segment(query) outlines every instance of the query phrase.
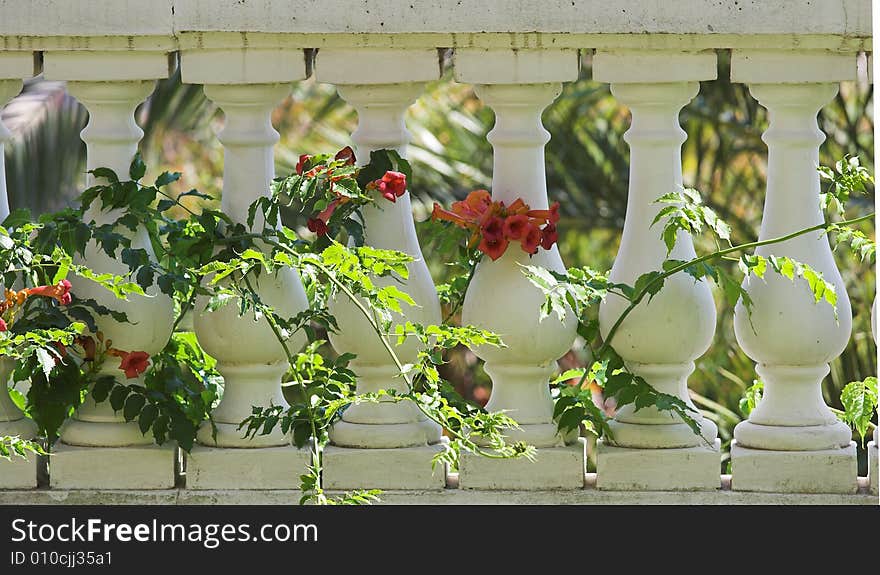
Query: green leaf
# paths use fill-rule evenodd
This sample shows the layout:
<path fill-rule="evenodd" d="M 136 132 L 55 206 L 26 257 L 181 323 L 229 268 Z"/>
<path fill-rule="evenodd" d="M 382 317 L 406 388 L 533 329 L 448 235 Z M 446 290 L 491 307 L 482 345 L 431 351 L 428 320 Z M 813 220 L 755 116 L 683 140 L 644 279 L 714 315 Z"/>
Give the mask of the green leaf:
<path fill-rule="evenodd" d="M 114 411 L 118 411 L 122 409 L 129 394 L 132 390 L 127 386 L 121 385 L 116 385 L 110 394 L 110 404 Z"/>
<path fill-rule="evenodd" d="M 144 175 L 146 171 L 146 166 L 139 151 L 135 155 L 130 166 L 129 173 L 131 180 L 136 182 L 140 180 Z"/>
<path fill-rule="evenodd" d="M 869 425 L 877 410 L 878 402 L 878 385 L 876 377 L 869 377 L 864 380 L 848 383 L 841 392 L 841 402 L 844 408 L 844 413 L 840 418 L 852 427 L 859 435 L 863 444 Z"/>
<path fill-rule="evenodd" d="M 180 179 L 182 173 L 176 172 L 169 172 L 165 171 L 156 180 L 154 184 L 155 188 L 160 188 L 167 185 Z"/>
<path fill-rule="evenodd" d="M 144 435 L 151 428 L 159 413 L 158 409 L 154 404 L 149 404 L 142 409 L 138 418 L 138 425 L 140 430 Z"/>
<path fill-rule="evenodd" d="M 124 405 L 123 414 L 126 421 L 131 421 L 139 415 L 146 402 L 146 398 L 142 395 L 138 393 L 132 393 L 127 398 Z"/>

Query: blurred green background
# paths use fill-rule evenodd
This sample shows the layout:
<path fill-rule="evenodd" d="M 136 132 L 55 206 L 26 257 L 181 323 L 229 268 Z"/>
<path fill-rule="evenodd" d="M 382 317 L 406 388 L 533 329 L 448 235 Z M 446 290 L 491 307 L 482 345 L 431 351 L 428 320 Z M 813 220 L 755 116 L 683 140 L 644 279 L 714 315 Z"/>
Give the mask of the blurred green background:
<path fill-rule="evenodd" d="M 607 85 L 590 80 L 590 62 L 586 57 L 580 80 L 567 84 L 560 98 L 544 113 L 544 124 L 553 136 L 545 151 L 549 197 L 562 203 L 560 248 L 566 265 L 611 269 L 625 215 L 628 173 L 628 149 L 622 137 L 629 124 L 628 110 L 614 99 Z M 684 182 L 702 192 L 708 204 L 731 224 L 736 242 L 756 239 L 765 188 L 766 148 L 759 136 L 767 126 L 767 115 L 742 85 L 729 83 L 727 52 L 719 54 L 719 80 L 702 83 L 700 94 L 681 113 L 681 122 L 689 137 L 683 148 Z M 414 197 L 414 214 L 435 281 L 442 282 L 448 273 L 443 256 L 430 247 L 424 224 L 434 200 L 447 204 L 476 188 L 491 187 L 492 151 L 485 137 L 493 123 L 493 113 L 476 98 L 470 86 L 454 83 L 448 73 L 439 81 L 430 84 L 409 113 L 408 124 L 414 138 L 409 151 L 415 174 L 410 189 Z M 14 137 L 6 150 L 8 188 L 12 207 L 27 207 L 37 212 L 57 209 L 70 203 L 84 183 L 84 146 L 79 137 L 88 113 L 64 91 L 64 85 L 35 78 L 2 114 Z M 178 74 L 160 83 L 149 100 L 139 107 L 136 116 L 145 133 L 141 148 L 153 177 L 165 169 L 183 172 L 175 188 L 178 194 L 194 187 L 219 199 L 222 185 L 222 149 L 214 134 L 224 117 L 205 96 L 200 86 L 182 85 Z M 283 176 L 291 172 L 300 153 L 333 152 L 348 144 L 357 119 L 353 109 L 338 97 L 334 87 L 309 80 L 295 84 L 291 96 L 279 105 L 272 119 L 282 138 L 276 149 L 276 173 Z M 690 382 L 693 399 L 718 425 L 726 451 L 735 425 L 744 417 L 737 405 L 743 392 L 755 379 L 754 365 L 740 350 L 733 335 L 732 312 L 717 296 L 719 320 L 713 347 L 699 361 Z M 862 264 L 841 250 L 837 256 L 854 312 L 852 339 L 823 385 L 827 403 L 840 408 L 839 393 L 846 383 L 876 374 L 876 351 L 870 328 L 870 308 L 875 290 L 873 266 Z M 828 136 L 821 150 L 821 163 L 829 165 L 846 154 L 857 155 L 873 174 L 872 91 L 868 83 L 844 83 L 834 101 L 820 112 L 820 126 Z M 467 397 L 481 404 L 488 400 L 491 385 L 477 358 L 465 349 L 451 354 L 443 373 Z M 849 207 L 849 217 L 872 211 L 873 197 L 853 199 Z M 584 362 L 580 341 L 560 363 L 571 368 Z M 860 445 L 860 474 L 867 472 L 864 453 Z M 305 223 L 291 216 L 287 224 L 301 227 Z M 862 231 L 874 237 L 872 225 Z M 697 250 L 713 247 L 708 241 Z"/>

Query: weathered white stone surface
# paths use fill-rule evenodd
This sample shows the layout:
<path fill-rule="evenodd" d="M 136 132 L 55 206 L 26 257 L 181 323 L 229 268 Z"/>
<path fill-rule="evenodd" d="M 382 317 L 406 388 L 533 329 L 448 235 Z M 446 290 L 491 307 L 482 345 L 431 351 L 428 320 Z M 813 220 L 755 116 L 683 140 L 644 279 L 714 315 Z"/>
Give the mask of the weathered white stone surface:
<path fill-rule="evenodd" d="M 445 464 L 439 462 L 432 470 L 432 458 L 446 447 L 443 443 L 417 447 L 382 449 L 362 449 L 327 446 L 323 453 L 323 477 L 325 489 L 351 490 L 356 489 L 432 490 L 444 489 L 446 485 L 446 473 Z"/>
<path fill-rule="evenodd" d="M 564 490 L 582 489 L 584 485 L 585 455 L 585 441 L 580 437 L 575 444 L 561 447 L 538 448 L 534 462 L 524 458 L 510 459 L 493 459 L 478 455 L 462 452 L 460 460 L 459 487 L 464 490 L 522 490 L 526 491 L 559 489 Z"/>
<path fill-rule="evenodd" d="M 659 449 L 638 449 L 610 446 L 600 440 L 597 444 L 597 489 L 604 490 L 631 491 L 683 491 L 716 490 L 721 487 L 719 478 L 720 460 L 720 440 L 715 439 L 713 446 L 702 446 L 683 448 Z"/>
<path fill-rule="evenodd" d="M 13 456 L 11 460 L 0 459 L 0 490 L 11 489 L 28 489 L 37 487 L 37 458 L 34 454 L 29 454 L 27 459 L 23 459 L 17 456 Z"/>
<path fill-rule="evenodd" d="M 731 444 L 731 456 L 732 488 L 738 491 L 784 492 L 801 493 L 854 493 L 858 490 L 857 477 L 856 447 L 853 441 L 848 447 L 815 451 L 774 451 L 741 447 L 735 439 Z"/>
<path fill-rule="evenodd" d="M 160 35 L 171 36 L 173 29 L 173 10 L 174 0 L 150 0 L 146 2 L 139 0 L 0 0 L 0 35 L 43 36 L 87 36 L 120 35 L 125 36 Z"/>
<path fill-rule="evenodd" d="M 121 447 L 78 447 L 66 445 L 58 442 L 49 457 L 50 486 L 54 489 L 92 489 L 103 490 L 126 489 L 130 490 L 151 489 L 171 489 L 175 484 L 175 461 L 177 457 L 177 448 L 169 445 L 160 446 L 152 445 Z"/>
<path fill-rule="evenodd" d="M 18 80 L 28 78 L 32 76 L 35 70 L 35 62 L 34 55 L 30 52 L 6 52 L 0 51 L 0 79 L 11 79 Z M 3 101 L 4 106 L 7 101 Z"/>
<path fill-rule="evenodd" d="M 204 50 L 198 49 L 181 51 L 181 67 L 183 82 L 198 84 L 250 84 L 292 82 L 306 78 L 305 53 L 299 50 L 290 50 L 275 47 L 267 48 Z"/>
<path fill-rule="evenodd" d="M 244 2 L 229 0 L 174 0 L 176 30 L 239 30 L 269 32 L 359 33 L 444 32 L 551 32 L 724 34 L 747 30 L 755 34 L 782 33 L 818 34 L 843 33 L 850 35 L 870 35 L 870 2 L 866 0 L 811 1 L 807 0 L 776 0 L 772 2 L 750 2 L 687 0 L 671 2 L 646 2 L 642 0 L 619 0 L 612 2 L 601 0 L 522 0 L 463 0 L 456 2 L 438 2 L 434 0 L 374 0 L 355 2 L 343 0 L 251 0 Z"/>
<path fill-rule="evenodd" d="M 233 489 L 259 490 L 264 489 L 294 489 L 300 485 L 300 476 L 307 472 L 307 467 L 311 462 L 311 453 L 309 449 L 301 449 L 291 446 L 256 448 L 213 448 L 196 445 L 186 457 L 186 488 L 194 490 Z"/>
<path fill-rule="evenodd" d="M 878 505 L 878 497 L 868 492 L 866 478 L 859 478 L 859 492 L 855 494 L 814 494 L 739 492 L 730 490 L 730 475 L 721 475 L 721 490 L 682 492 L 618 491 L 604 491 L 596 489 L 596 474 L 588 473 L 585 488 L 568 490 L 488 490 L 480 491 L 457 488 L 458 474 L 450 474 L 450 489 L 422 491 L 415 490 L 382 492 L 381 503 L 396 505 L 466 505 L 470 504 L 493 505 L 677 505 Z M 172 504 L 195 505 L 297 505 L 301 495 L 299 490 L 192 490 L 188 489 L 99 491 L 91 490 L 0 490 L 0 505 L 60 504 L 65 505 L 119 505 L 123 504 L 140 505 Z M 340 495 L 339 491 L 328 491 L 328 495 Z"/>
<path fill-rule="evenodd" d="M 837 51 L 870 50 L 871 0 L 777 0 L 770 2 L 683 0 L 664 2 L 584 0 L 464 0 L 457 2 L 374 0 L 247 0 L 155 0 L 143 3 L 137 0 L 0 0 L 0 50 L 31 50 L 54 49 L 173 50 L 183 48 L 284 46 L 295 47 L 386 47 L 607 48 L 631 47 L 642 48 L 816 48 Z"/>
<path fill-rule="evenodd" d="M 557 50 L 551 49 L 527 49 L 521 50 L 499 49 L 463 48 L 455 51 L 454 62 L 455 79 L 460 82 L 483 84 L 506 84 L 559 82 L 576 80 L 578 76 L 578 55 L 576 50 L 568 49 Z"/>

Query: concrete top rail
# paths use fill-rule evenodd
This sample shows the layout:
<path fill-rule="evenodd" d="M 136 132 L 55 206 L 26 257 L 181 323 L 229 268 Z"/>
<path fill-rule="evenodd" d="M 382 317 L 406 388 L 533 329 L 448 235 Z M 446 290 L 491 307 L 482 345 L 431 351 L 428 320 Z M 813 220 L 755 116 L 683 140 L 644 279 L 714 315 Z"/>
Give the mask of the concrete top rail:
<path fill-rule="evenodd" d="M 380 46 L 384 47 L 627 48 L 677 48 L 690 49 L 733 48 L 823 49 L 847 52 L 870 49 L 871 0 L 614 0 L 314 0 L 67 0 L 0 0 L 0 50 L 174 50 L 178 49 L 282 46 L 311 48 Z"/>

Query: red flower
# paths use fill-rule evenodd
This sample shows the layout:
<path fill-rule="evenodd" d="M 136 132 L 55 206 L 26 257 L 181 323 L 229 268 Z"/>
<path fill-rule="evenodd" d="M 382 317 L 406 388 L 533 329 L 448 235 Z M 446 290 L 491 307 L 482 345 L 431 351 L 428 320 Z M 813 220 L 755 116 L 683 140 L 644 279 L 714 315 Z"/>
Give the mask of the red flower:
<path fill-rule="evenodd" d="M 39 286 L 27 289 L 28 295 L 35 295 L 54 298 L 60 305 L 70 305 L 72 298 L 70 291 L 72 286 L 70 282 L 65 279 L 54 285 Z"/>
<path fill-rule="evenodd" d="M 302 175 L 306 164 L 310 160 L 312 156 L 308 154 L 303 154 L 299 156 L 299 160 L 295 168 L 298 175 Z"/>
<path fill-rule="evenodd" d="M 326 223 L 322 220 L 318 218 L 310 218 L 307 222 L 307 227 L 311 232 L 315 233 L 319 236 L 325 236 L 328 232 L 328 227 Z"/>
<path fill-rule="evenodd" d="M 402 196 L 406 191 L 406 177 L 403 173 L 392 171 L 386 171 L 385 175 L 379 180 L 375 182 L 376 187 L 384 197 L 390 201 L 395 202 L 397 197 Z"/>
<path fill-rule="evenodd" d="M 541 245 L 545 250 L 549 250 L 558 240 L 558 232 L 554 223 L 549 223 L 542 231 L 542 236 Z"/>
<path fill-rule="evenodd" d="M 505 237 L 504 229 L 504 220 L 496 216 L 489 216 L 481 228 L 483 237 L 491 242 L 497 242 Z"/>
<path fill-rule="evenodd" d="M 335 155 L 334 159 L 338 161 L 341 160 L 345 160 L 345 165 L 355 165 L 356 159 L 353 149 L 349 146 L 347 146 L 342 149 Z"/>
<path fill-rule="evenodd" d="M 8 326 L 6 322 L 1 317 L 0 320 L 0 332 L 4 332 L 8 330 Z"/>
<path fill-rule="evenodd" d="M 530 219 L 525 215 L 520 214 L 508 216 L 504 221 L 504 236 L 511 240 L 518 240 L 524 237 L 529 232 Z"/>
<path fill-rule="evenodd" d="M 521 242 L 522 249 L 527 253 L 534 254 L 538 251 L 538 247 L 541 245 L 542 239 L 542 232 L 540 228 L 533 224 L 531 224 L 526 235 Z"/>
<path fill-rule="evenodd" d="M 490 239 L 484 234 L 480 243 L 478 249 L 490 257 L 494 261 L 501 257 L 507 249 L 509 243 L 507 239 L 503 237 L 503 235 L 496 239 Z"/>
<path fill-rule="evenodd" d="M 136 351 L 134 352 L 125 353 L 121 356 L 122 360 L 119 369 L 125 372 L 126 377 L 130 379 L 138 377 L 141 373 L 145 372 L 148 366 L 149 356 L 146 352 L 140 351 Z"/>

